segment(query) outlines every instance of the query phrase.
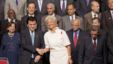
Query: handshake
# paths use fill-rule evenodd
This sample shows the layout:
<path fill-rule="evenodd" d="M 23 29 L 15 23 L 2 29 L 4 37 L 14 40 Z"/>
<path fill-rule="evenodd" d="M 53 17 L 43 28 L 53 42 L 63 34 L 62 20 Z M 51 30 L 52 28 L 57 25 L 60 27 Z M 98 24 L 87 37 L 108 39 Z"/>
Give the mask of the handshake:
<path fill-rule="evenodd" d="M 36 51 L 40 54 L 38 55 L 43 55 L 45 52 L 45 50 L 43 49 L 36 48 Z"/>
<path fill-rule="evenodd" d="M 35 63 L 39 61 L 41 57 L 45 52 L 44 49 L 42 49 L 36 48 L 36 51 L 40 54 L 36 56 L 34 60 Z"/>

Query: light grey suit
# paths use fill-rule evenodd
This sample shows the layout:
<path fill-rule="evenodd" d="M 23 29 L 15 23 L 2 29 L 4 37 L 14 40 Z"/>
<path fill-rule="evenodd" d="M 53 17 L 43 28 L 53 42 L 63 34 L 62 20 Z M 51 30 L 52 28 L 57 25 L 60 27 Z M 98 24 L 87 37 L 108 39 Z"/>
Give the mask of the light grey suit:
<path fill-rule="evenodd" d="M 47 14 L 47 8 L 46 8 L 48 3 L 53 2 L 52 0 L 43 0 L 42 5 L 41 11 L 40 12 L 39 7 L 38 0 L 27 0 L 28 4 L 29 2 L 33 2 L 37 5 L 36 6 L 37 11 L 35 11 L 39 14 L 43 15 Z"/>
<path fill-rule="evenodd" d="M 71 22 L 72 22 L 67 14 L 66 16 L 62 17 L 63 25 L 63 29 L 66 31 L 70 30 L 71 28 L 72 30 Z M 81 22 L 80 28 L 84 30 L 83 21 L 84 20 L 80 17 L 75 15 L 75 19 L 78 18 L 81 20 L 80 24 Z"/>
<path fill-rule="evenodd" d="M 21 18 L 25 15 L 26 9 L 26 0 L 18 0 L 18 5 L 16 4 L 16 0 L 6 0 L 5 3 L 5 9 L 4 7 L 5 12 L 4 15 L 5 13 L 5 18 L 7 18 L 7 13 L 9 9 L 13 9 L 14 10 L 16 14 L 16 18 L 19 20 L 21 20 Z"/>
<path fill-rule="evenodd" d="M 48 15 L 44 16 L 43 15 L 41 22 L 41 28 L 43 32 L 44 30 L 44 32 L 48 30 L 46 24 L 45 19 L 47 16 Z M 58 27 L 62 29 L 63 27 L 63 23 L 61 17 L 62 16 L 56 15 L 54 16 L 58 19 L 57 20 Z"/>
<path fill-rule="evenodd" d="M 93 18 L 92 17 L 92 13 L 90 12 L 84 15 L 84 27 L 86 31 L 91 29 L 92 20 Z M 99 14 L 98 18 L 100 19 L 101 18 L 101 14 Z"/>

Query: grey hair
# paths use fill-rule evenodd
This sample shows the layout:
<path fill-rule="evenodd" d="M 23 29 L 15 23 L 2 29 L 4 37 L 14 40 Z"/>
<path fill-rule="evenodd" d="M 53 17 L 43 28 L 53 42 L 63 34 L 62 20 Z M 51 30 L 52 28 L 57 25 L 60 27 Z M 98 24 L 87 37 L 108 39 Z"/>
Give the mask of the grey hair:
<path fill-rule="evenodd" d="M 49 5 L 52 6 L 52 7 L 55 11 L 55 7 L 54 3 L 48 3 L 47 6 Z"/>
<path fill-rule="evenodd" d="M 57 20 L 55 16 L 48 15 L 45 19 L 46 24 L 48 21 L 48 20 L 52 20 L 53 22 L 57 22 Z"/>
<path fill-rule="evenodd" d="M 80 24 L 81 22 L 81 18 L 79 17 L 77 18 L 73 20 L 72 19 L 72 23 L 78 20 L 79 20 Z"/>

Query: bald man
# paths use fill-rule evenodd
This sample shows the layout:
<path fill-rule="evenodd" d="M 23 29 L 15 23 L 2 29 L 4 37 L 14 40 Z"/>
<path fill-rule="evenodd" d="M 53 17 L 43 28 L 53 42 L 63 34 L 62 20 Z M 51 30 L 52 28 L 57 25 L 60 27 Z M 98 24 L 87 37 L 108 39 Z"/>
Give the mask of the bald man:
<path fill-rule="evenodd" d="M 41 20 L 41 28 L 43 32 L 44 30 L 44 32 L 48 30 L 46 24 L 45 23 L 45 19 L 48 15 L 55 16 L 57 19 L 57 23 L 60 28 L 63 28 L 63 23 L 61 17 L 62 16 L 57 15 L 55 12 L 55 5 L 52 3 L 48 3 L 47 6 L 47 15 L 43 16 Z"/>
<path fill-rule="evenodd" d="M 72 29 L 71 29 L 68 31 L 67 32 L 69 38 L 71 42 L 71 46 L 72 52 L 71 51 L 72 55 L 73 64 L 78 64 L 78 57 L 80 45 L 83 43 L 81 41 L 84 36 L 85 38 L 86 33 L 81 29 L 80 28 L 81 23 L 79 22 L 81 22 L 80 18 L 76 18 L 75 20 L 72 20 L 71 25 L 72 25 Z"/>
<path fill-rule="evenodd" d="M 90 30 L 92 22 L 92 19 L 96 17 L 96 18 L 100 18 L 101 16 L 100 11 L 99 13 L 100 7 L 100 6 L 98 2 L 96 1 L 92 1 L 91 4 L 91 11 L 84 15 L 84 23 L 85 29 L 86 31 Z"/>

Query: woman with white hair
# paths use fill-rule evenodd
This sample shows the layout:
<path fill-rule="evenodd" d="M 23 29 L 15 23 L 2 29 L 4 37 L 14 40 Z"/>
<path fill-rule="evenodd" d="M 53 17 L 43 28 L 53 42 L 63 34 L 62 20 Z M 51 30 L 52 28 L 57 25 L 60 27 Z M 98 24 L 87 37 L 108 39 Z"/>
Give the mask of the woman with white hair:
<path fill-rule="evenodd" d="M 45 53 L 49 51 L 50 51 L 50 64 L 72 64 L 71 57 L 70 42 L 68 37 L 65 31 L 57 27 L 57 19 L 53 16 L 47 16 L 45 20 L 48 28 L 48 30 L 45 34 L 44 37 L 45 45 L 45 49 L 37 49 L 37 53 L 38 52 L 41 54 Z"/>

